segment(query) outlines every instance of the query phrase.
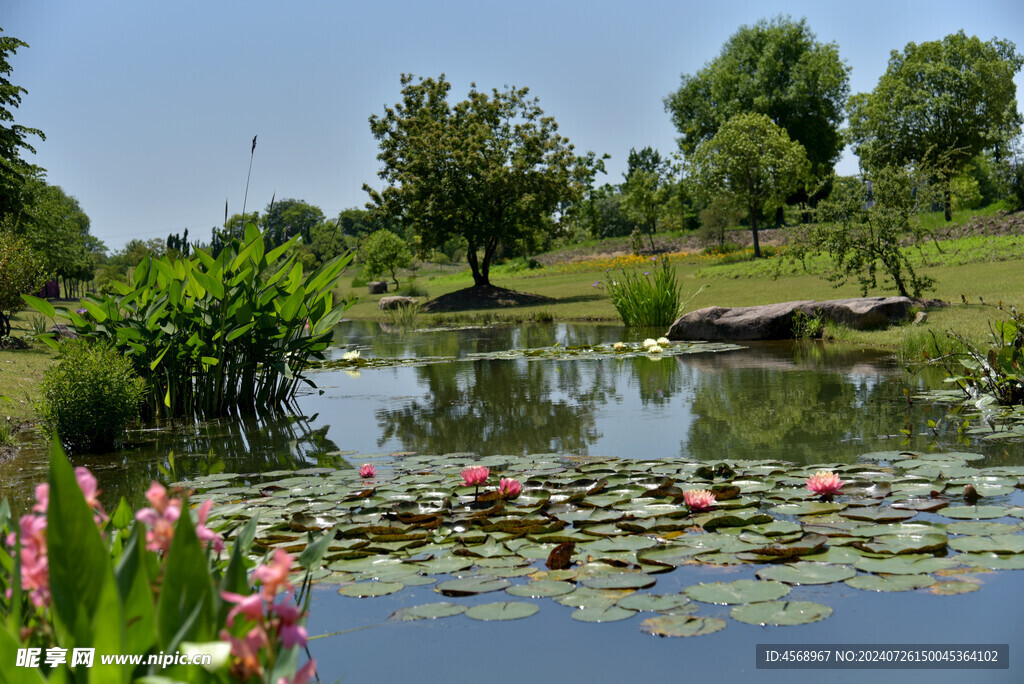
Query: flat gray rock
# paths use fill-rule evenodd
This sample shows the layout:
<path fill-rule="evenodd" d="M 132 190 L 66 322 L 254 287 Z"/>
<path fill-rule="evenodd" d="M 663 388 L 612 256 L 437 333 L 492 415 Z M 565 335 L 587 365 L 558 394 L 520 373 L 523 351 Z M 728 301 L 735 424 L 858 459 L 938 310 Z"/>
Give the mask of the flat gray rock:
<path fill-rule="evenodd" d="M 387 293 L 388 289 L 387 281 L 371 281 L 367 284 L 369 294 L 380 294 Z"/>
<path fill-rule="evenodd" d="M 403 296 L 387 296 L 380 299 L 378 303 L 379 310 L 388 310 L 411 305 L 416 304 L 417 300 L 416 298 Z"/>
<path fill-rule="evenodd" d="M 675 321 L 666 335 L 670 340 L 701 340 L 712 341 L 735 340 L 773 340 L 793 338 L 793 315 L 798 310 L 811 317 L 816 317 L 855 329 L 879 328 L 907 320 L 911 317 L 912 300 L 905 297 L 875 297 L 817 301 L 797 301 L 749 307 L 709 307 L 687 313 Z"/>

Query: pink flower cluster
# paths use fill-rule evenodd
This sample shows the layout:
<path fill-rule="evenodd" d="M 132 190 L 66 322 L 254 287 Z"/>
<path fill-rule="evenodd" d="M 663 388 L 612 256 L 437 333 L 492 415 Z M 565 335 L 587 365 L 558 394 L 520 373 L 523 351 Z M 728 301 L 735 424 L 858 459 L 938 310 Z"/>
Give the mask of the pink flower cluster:
<path fill-rule="evenodd" d="M 263 678 L 263 669 L 260 652 L 274 642 L 271 636 L 275 634 L 285 648 L 305 647 L 308 640 L 308 632 L 300 623 L 304 613 L 290 602 L 295 587 L 288 580 L 294 558 L 281 548 L 275 551 L 272 561 L 256 568 L 253 573 L 253 579 L 260 582 L 260 591 L 249 596 L 222 591 L 221 596 L 225 601 L 235 604 L 227 616 L 227 627 L 233 627 L 237 616 L 242 615 L 253 624 L 243 637 L 239 638 L 225 629 L 220 634 L 221 638 L 230 643 L 233 660 L 231 670 L 232 676 L 242 681 L 246 681 L 253 677 Z M 282 677 L 276 684 L 303 684 L 315 675 L 316 670 L 315 661 L 309 660 L 290 681 Z"/>
<path fill-rule="evenodd" d="M 46 608 L 51 600 L 46 536 L 47 520 L 46 516 L 49 503 L 49 486 L 44 482 L 35 487 L 36 504 L 32 507 L 32 513 L 24 515 L 19 519 L 19 528 L 21 543 L 21 582 L 23 589 L 28 590 L 30 599 L 34 605 L 40 608 Z M 88 505 L 94 512 L 94 517 L 98 525 L 106 521 L 107 517 L 98 497 L 101 492 L 98 488 L 96 479 L 86 467 L 76 467 L 75 477 Z M 16 544 L 15 533 L 10 533 L 5 541 L 8 547 L 13 548 Z"/>
<path fill-rule="evenodd" d="M 165 487 L 153 480 L 145 495 L 151 507 L 142 509 L 136 513 L 136 519 L 143 523 L 149 528 L 146 533 L 147 549 L 167 553 L 170 548 L 174 533 L 174 525 L 181 514 L 182 502 L 180 498 L 170 498 Z M 207 527 L 206 522 L 212 507 L 212 500 L 206 500 L 197 511 L 196 535 L 205 545 L 213 547 L 219 554 L 224 548 L 223 539 Z"/>

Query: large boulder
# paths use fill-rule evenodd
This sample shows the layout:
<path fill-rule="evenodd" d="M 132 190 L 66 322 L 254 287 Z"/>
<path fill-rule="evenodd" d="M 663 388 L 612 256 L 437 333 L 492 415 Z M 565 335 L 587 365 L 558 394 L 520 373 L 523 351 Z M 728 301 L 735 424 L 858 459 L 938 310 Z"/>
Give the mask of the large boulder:
<path fill-rule="evenodd" d="M 417 304 L 417 299 L 413 297 L 399 296 L 389 296 L 387 297 L 383 297 L 379 300 L 378 305 L 379 310 L 389 310 L 412 305 Z"/>
<path fill-rule="evenodd" d="M 878 328 L 907 320 L 911 317 L 912 300 L 906 297 L 876 297 L 818 301 L 797 301 L 749 307 L 711 307 L 689 312 L 675 321 L 666 335 L 670 340 L 704 340 L 711 341 L 734 340 L 773 340 L 793 338 L 793 317 L 795 311 L 856 329 Z"/>
<path fill-rule="evenodd" d="M 387 293 L 388 289 L 387 281 L 370 281 L 367 285 L 369 294 L 382 294 Z"/>

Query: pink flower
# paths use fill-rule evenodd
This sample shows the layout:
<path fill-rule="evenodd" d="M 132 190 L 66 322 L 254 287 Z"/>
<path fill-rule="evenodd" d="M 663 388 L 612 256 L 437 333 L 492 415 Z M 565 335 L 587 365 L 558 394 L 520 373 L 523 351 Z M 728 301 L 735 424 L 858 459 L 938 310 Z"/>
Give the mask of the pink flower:
<path fill-rule="evenodd" d="M 828 471 L 820 471 L 806 479 L 806 488 L 817 495 L 826 496 L 830 496 L 838 492 L 845 483 L 840 479 L 836 473 Z"/>
<path fill-rule="evenodd" d="M 315 660 L 309 660 L 303 667 L 298 670 L 290 681 L 284 677 L 279 678 L 277 684 L 307 684 L 316 674 L 316 669 Z"/>
<path fill-rule="evenodd" d="M 199 508 L 197 512 L 197 517 L 196 534 L 200 541 L 207 545 L 212 545 L 215 551 L 219 554 L 224 548 L 224 542 L 220 535 L 209 529 L 206 525 L 206 521 L 214 501 L 207 499 Z"/>
<path fill-rule="evenodd" d="M 687 490 L 683 492 L 684 500 L 692 512 L 700 512 L 708 510 L 717 502 L 714 495 L 710 490 Z"/>
<path fill-rule="evenodd" d="M 263 669 L 259 655 L 260 651 L 269 644 L 266 633 L 261 627 L 257 626 L 252 628 L 244 639 L 238 639 L 225 630 L 220 631 L 220 638 L 231 643 L 231 654 L 234 659 L 230 670 L 232 677 L 240 681 L 247 681 L 253 677 L 262 677 Z"/>
<path fill-rule="evenodd" d="M 76 479 L 85 497 L 86 501 L 90 508 L 96 510 L 105 517 L 105 513 L 99 500 L 98 497 L 101 492 L 97 486 L 97 480 L 87 468 L 79 466 L 74 469 Z"/>
<path fill-rule="evenodd" d="M 254 621 L 259 621 L 263 615 L 263 605 L 262 600 L 259 594 L 245 595 L 237 594 L 225 591 L 221 591 L 221 597 L 226 601 L 236 604 L 229 612 L 227 616 L 227 626 L 233 626 L 235 617 L 239 614 L 242 614 Z"/>
<path fill-rule="evenodd" d="M 269 611 L 279 615 L 280 621 L 278 633 L 285 647 L 290 648 L 296 645 L 306 646 L 308 635 L 306 629 L 298 623 L 302 616 L 302 612 L 295 606 L 287 602 L 277 602 L 270 605 Z"/>
<path fill-rule="evenodd" d="M 268 565 L 264 564 L 254 569 L 253 578 L 260 581 L 262 585 L 261 589 L 262 597 L 271 603 L 281 588 L 290 593 L 294 588 L 288 581 L 293 559 L 284 549 L 279 548 L 275 550 L 272 562 Z"/>
<path fill-rule="evenodd" d="M 182 506 L 180 499 L 167 497 L 166 489 L 154 480 L 145 495 L 152 507 L 139 510 L 136 514 L 136 519 L 145 524 L 150 528 L 146 533 L 147 549 L 166 553 L 170 547 L 174 532 L 174 524 L 180 516 Z M 205 523 L 205 515 L 200 522 Z"/>
<path fill-rule="evenodd" d="M 521 484 L 518 480 L 510 478 L 501 478 L 499 484 L 499 490 L 504 498 L 513 498 L 519 495 L 521 491 Z"/>
<path fill-rule="evenodd" d="M 365 478 L 371 478 L 375 476 L 375 467 L 370 464 L 363 464 L 359 470 L 360 477 Z"/>
<path fill-rule="evenodd" d="M 19 521 L 21 544 L 21 569 L 22 587 L 30 592 L 29 596 L 33 604 L 41 608 L 48 606 L 50 601 L 47 547 L 44 533 L 47 522 L 45 517 L 30 515 L 23 515 Z M 13 544 L 13 539 L 8 539 L 9 543 Z"/>
<path fill-rule="evenodd" d="M 470 466 L 461 471 L 461 475 L 464 481 L 467 486 L 477 486 L 486 482 L 489 476 L 489 468 L 484 466 Z"/>
<path fill-rule="evenodd" d="M 35 512 L 41 513 L 45 515 L 47 513 L 49 493 L 49 485 L 46 483 L 39 483 L 35 489 L 35 496 L 38 503 L 31 508 Z"/>

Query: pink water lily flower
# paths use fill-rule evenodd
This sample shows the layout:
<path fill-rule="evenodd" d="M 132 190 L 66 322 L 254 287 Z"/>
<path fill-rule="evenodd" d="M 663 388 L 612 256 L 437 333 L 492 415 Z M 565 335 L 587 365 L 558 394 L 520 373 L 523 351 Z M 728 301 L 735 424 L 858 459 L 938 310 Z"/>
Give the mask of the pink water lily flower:
<path fill-rule="evenodd" d="M 375 467 L 370 464 L 363 464 L 359 470 L 360 477 L 365 478 L 371 478 L 375 476 Z"/>
<path fill-rule="evenodd" d="M 829 471 L 819 471 L 806 479 L 806 488 L 815 494 L 822 496 L 830 496 L 838 492 L 841 487 L 845 484 L 836 473 Z"/>
<path fill-rule="evenodd" d="M 467 486 L 477 486 L 486 482 L 489 476 L 489 468 L 484 466 L 470 466 L 461 471 L 461 475 L 464 481 Z"/>
<path fill-rule="evenodd" d="M 715 495 L 709 490 L 685 490 L 683 493 L 684 500 L 692 512 L 700 512 L 708 510 L 715 505 L 716 501 Z"/>
<path fill-rule="evenodd" d="M 508 498 L 513 498 L 519 495 L 522 487 L 520 482 L 518 480 L 510 478 L 501 478 L 499 484 L 499 490 L 503 497 Z"/>

